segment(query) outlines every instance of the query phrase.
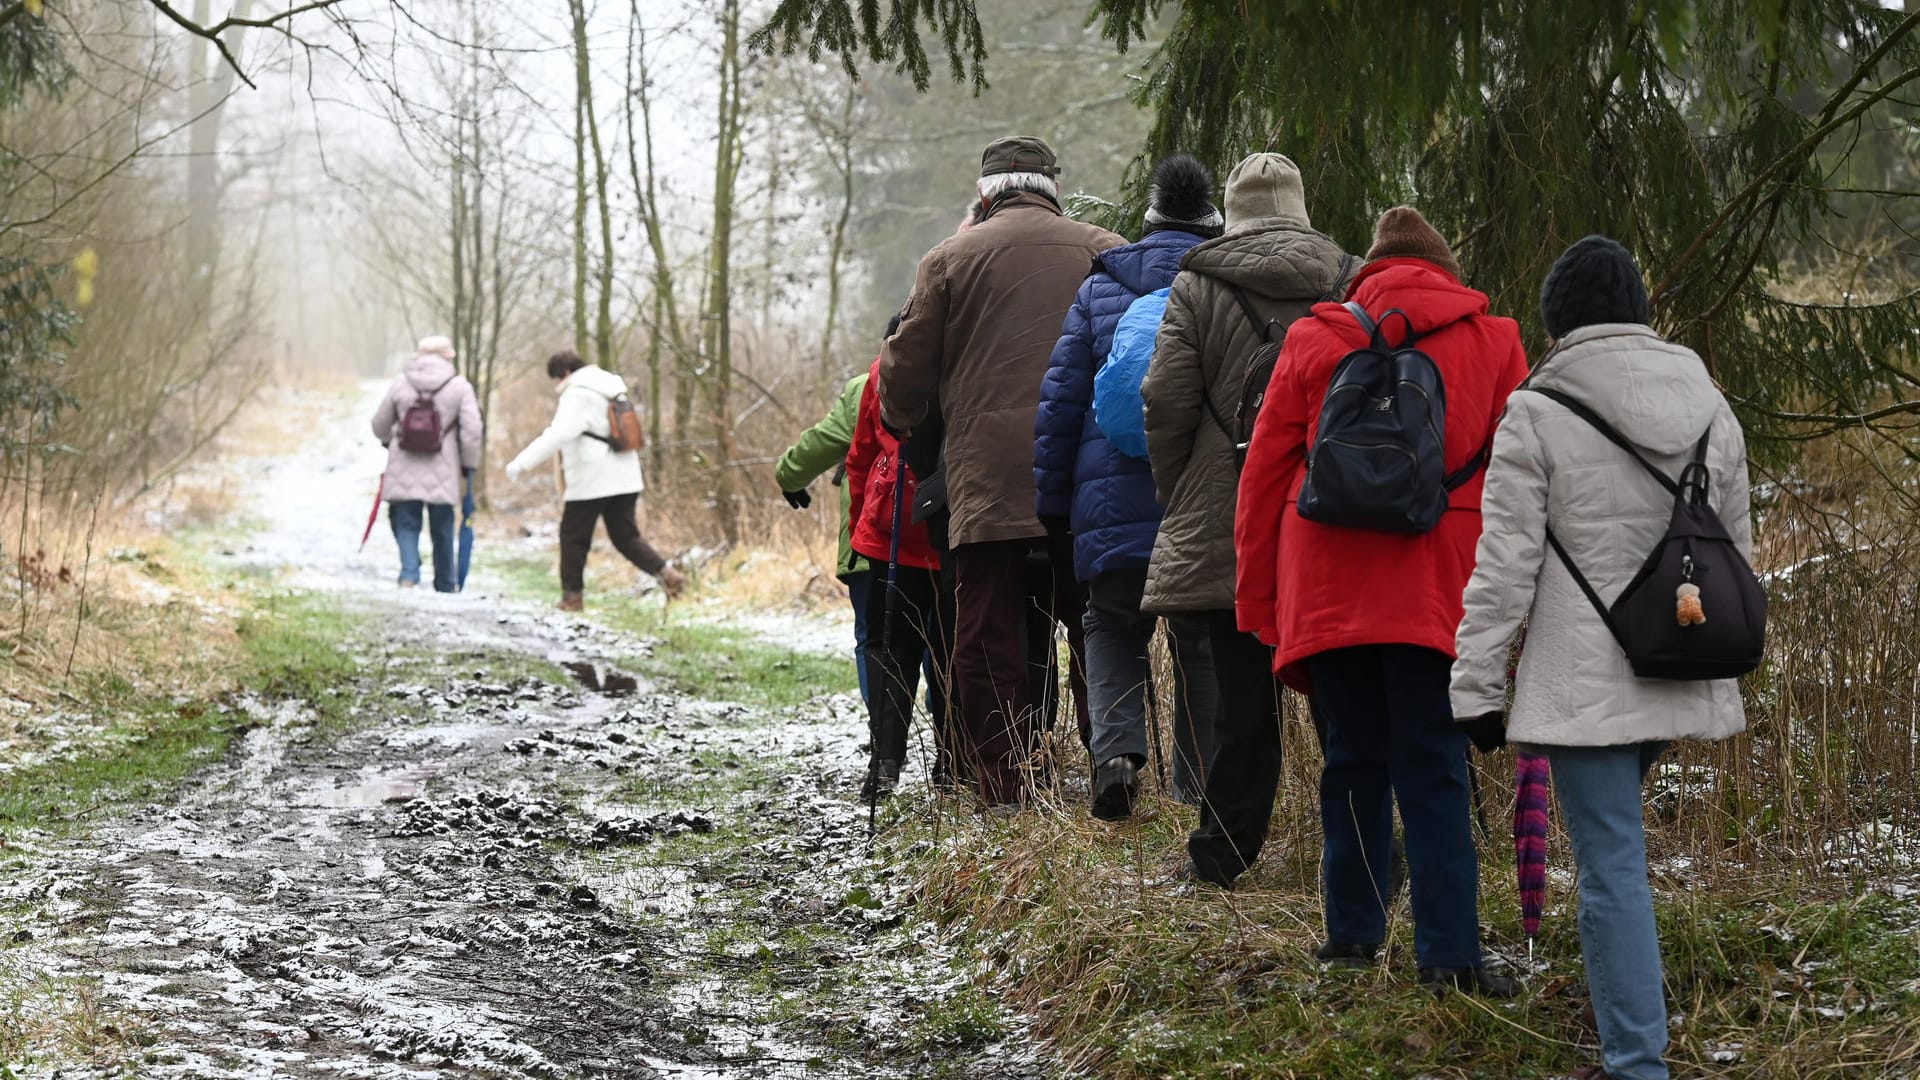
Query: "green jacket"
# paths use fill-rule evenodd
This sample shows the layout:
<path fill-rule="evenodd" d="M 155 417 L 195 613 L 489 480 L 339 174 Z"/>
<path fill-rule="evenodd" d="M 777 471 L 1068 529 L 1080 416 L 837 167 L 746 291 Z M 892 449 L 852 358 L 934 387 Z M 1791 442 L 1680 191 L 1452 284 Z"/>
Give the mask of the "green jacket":
<path fill-rule="evenodd" d="M 805 488 L 815 479 L 844 462 L 853 438 L 860 400 L 870 374 L 863 372 L 848 381 L 830 411 L 815 425 L 802 434 L 796 443 L 783 454 L 775 465 L 775 477 L 782 491 L 797 491 Z M 850 491 L 843 481 L 839 486 L 840 514 L 839 548 L 836 574 L 843 577 L 850 573 L 868 571 L 867 559 L 855 556 L 850 547 Z"/>

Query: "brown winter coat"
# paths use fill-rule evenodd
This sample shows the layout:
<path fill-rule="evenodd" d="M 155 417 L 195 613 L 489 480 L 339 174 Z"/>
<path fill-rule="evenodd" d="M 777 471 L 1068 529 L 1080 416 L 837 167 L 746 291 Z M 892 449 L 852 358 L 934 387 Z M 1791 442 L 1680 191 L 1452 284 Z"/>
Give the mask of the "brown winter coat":
<path fill-rule="evenodd" d="M 1261 317 L 1275 324 L 1276 340 L 1319 299 L 1337 298 L 1357 265 L 1331 239 L 1307 227 L 1303 212 L 1298 219 L 1276 217 L 1253 220 L 1189 251 L 1173 284 L 1142 391 L 1145 429 L 1158 498 L 1166 508 L 1152 556 L 1141 609 L 1159 614 L 1234 608 L 1234 530 L 1238 477 L 1233 445 L 1225 427 L 1234 425 L 1247 363 L 1263 338 L 1237 301 L 1232 287 L 1242 288 Z"/>
<path fill-rule="evenodd" d="M 936 395 L 944 414 L 947 491 L 952 545 L 1031 538 L 1045 534 L 1036 516 L 1032 463 L 1034 428 L 1041 387 L 1066 312 L 1097 253 L 1125 242 L 1114 233 L 1064 217 L 1050 199 L 1023 192 L 1004 200 L 984 222 L 939 244 L 922 259 L 897 332 L 888 342 L 878 365 L 877 388 L 884 420 L 896 429 L 910 429 L 924 420 Z"/>

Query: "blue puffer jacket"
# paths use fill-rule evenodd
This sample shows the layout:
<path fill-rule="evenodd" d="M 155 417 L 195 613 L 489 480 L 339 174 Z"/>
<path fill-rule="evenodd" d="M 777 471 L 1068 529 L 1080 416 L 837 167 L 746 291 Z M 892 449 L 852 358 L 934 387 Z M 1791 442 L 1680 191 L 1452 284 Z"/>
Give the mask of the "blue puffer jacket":
<path fill-rule="evenodd" d="M 1036 511 L 1042 517 L 1069 517 L 1075 534 L 1075 574 L 1082 583 L 1104 573 L 1147 567 L 1161 517 L 1149 462 L 1125 455 L 1111 445 L 1094 420 L 1091 410 L 1095 373 L 1107 357 L 1116 323 L 1136 298 L 1172 283 L 1185 253 L 1204 239 L 1200 235 L 1163 229 L 1135 243 L 1101 252 L 1067 315 L 1043 383 L 1035 434 Z"/>

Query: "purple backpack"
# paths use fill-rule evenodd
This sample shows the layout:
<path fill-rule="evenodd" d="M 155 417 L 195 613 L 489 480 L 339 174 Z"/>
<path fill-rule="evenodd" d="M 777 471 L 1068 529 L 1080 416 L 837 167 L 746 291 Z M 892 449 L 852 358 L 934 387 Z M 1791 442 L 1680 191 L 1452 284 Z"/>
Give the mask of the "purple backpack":
<path fill-rule="evenodd" d="M 441 423 L 434 400 L 438 393 L 451 383 L 456 374 L 429 392 L 418 393 L 415 402 L 405 410 L 401 417 L 399 443 L 402 450 L 418 453 L 437 454 L 441 450 L 443 438 Z"/>

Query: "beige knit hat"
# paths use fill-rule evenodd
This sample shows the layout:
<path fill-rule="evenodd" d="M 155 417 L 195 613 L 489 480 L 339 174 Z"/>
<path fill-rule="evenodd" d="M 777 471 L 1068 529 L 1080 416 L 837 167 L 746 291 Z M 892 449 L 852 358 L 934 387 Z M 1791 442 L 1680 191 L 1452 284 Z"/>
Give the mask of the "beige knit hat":
<path fill-rule="evenodd" d="M 441 356 L 452 361 L 456 355 L 454 345 L 448 337 L 440 335 L 433 335 L 421 339 L 418 344 L 416 352 L 421 355 L 433 354 Z"/>
<path fill-rule="evenodd" d="M 1418 258 L 1433 264 L 1444 270 L 1457 280 L 1461 280 L 1461 270 L 1445 239 L 1413 207 L 1397 206 L 1383 213 L 1377 222 L 1374 241 L 1366 256 L 1367 263 L 1392 258 Z"/>
<path fill-rule="evenodd" d="M 1303 182 L 1298 168 L 1288 157 L 1277 153 L 1257 153 L 1242 159 L 1229 173 L 1225 187 L 1224 210 L 1228 231 L 1235 231 L 1254 221 L 1278 219 L 1301 228 L 1311 228 L 1304 198 Z"/>

